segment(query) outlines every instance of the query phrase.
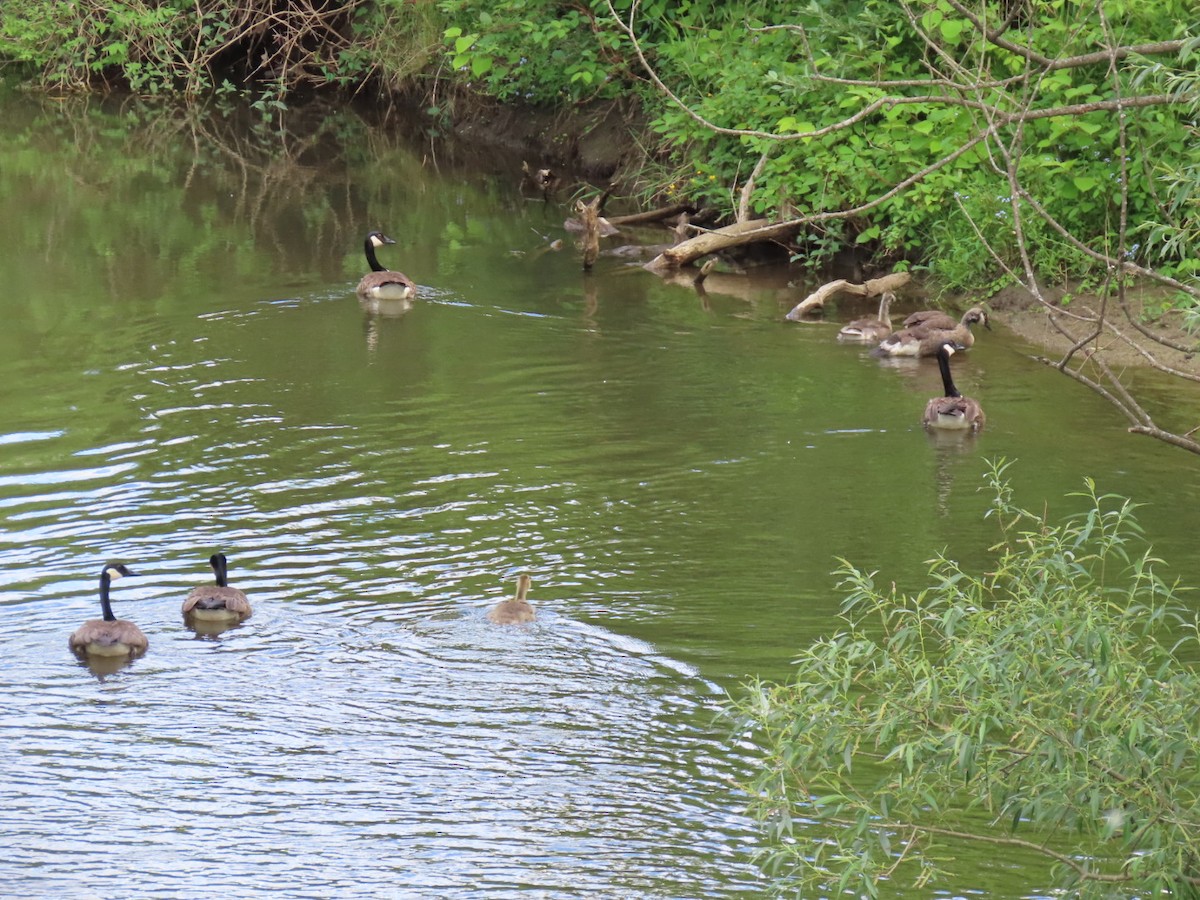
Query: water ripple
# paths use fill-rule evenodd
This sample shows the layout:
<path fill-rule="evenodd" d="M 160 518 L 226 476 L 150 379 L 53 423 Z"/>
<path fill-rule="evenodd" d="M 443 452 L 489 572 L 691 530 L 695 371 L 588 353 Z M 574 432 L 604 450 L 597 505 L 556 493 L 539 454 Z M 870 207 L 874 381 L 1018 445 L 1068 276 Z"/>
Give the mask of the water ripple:
<path fill-rule="evenodd" d="M 758 881 L 743 852 L 756 839 L 729 784 L 739 775 L 714 716 L 720 691 L 645 642 L 575 620 L 574 613 L 610 602 L 592 591 L 605 569 L 603 543 L 583 554 L 571 546 L 571 519 L 585 513 L 575 481 L 517 479 L 486 441 L 443 443 L 420 458 L 372 437 L 370 427 L 244 426 L 236 440 L 208 441 L 186 431 L 189 418 L 239 413 L 243 403 L 219 403 L 175 409 L 186 426 L 166 440 L 109 441 L 73 454 L 97 461 L 87 470 L 0 476 L 0 486 L 42 487 L 97 479 L 96 489 L 7 497 L 0 545 L 29 548 L 20 567 L 4 570 L 0 605 L 21 612 L 0 682 L 9 748 L 0 785 L 0 830 L 20 837 L 3 866 L 10 889 L 28 896 L 87 896 L 102 879 L 119 877 L 123 896 L 158 896 L 271 893 L 286 883 L 289 896 L 461 897 L 520 891 L 535 896 L 737 896 L 754 893 Z M 95 588 L 100 559 L 125 558 L 140 572 L 112 589 L 117 613 L 138 623 L 150 638 L 150 653 L 115 672 L 94 673 L 67 653 L 66 635 L 96 613 Z M 230 582 L 249 592 L 256 614 L 240 626 L 216 634 L 192 633 L 180 620 L 179 605 L 191 586 L 209 580 L 206 557 L 216 547 L 230 554 Z M 482 614 L 507 594 L 516 569 L 533 569 L 539 620 L 527 629 L 497 629 Z M 428 453 L 457 465 L 431 470 Z M 313 460 L 306 473 L 284 456 Z"/>

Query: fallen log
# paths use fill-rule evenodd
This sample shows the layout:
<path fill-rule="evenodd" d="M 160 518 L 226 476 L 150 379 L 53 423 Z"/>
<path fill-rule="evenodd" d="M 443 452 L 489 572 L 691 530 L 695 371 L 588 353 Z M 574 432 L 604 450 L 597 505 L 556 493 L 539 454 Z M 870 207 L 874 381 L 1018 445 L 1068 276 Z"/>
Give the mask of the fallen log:
<path fill-rule="evenodd" d="M 615 226 L 642 224 L 661 221 L 684 212 L 692 211 L 692 205 L 681 203 L 670 206 L 627 215 L 608 217 L 608 222 Z"/>
<path fill-rule="evenodd" d="M 909 272 L 896 272 L 858 284 L 841 279 L 824 284 L 798 304 L 785 316 L 787 320 L 798 321 L 822 307 L 828 298 L 839 293 L 847 293 L 865 297 L 876 296 L 889 291 L 894 292 L 908 283 L 912 279 Z"/>
<path fill-rule="evenodd" d="M 802 223 L 795 221 L 771 224 L 764 219 L 756 219 L 701 233 L 664 251 L 645 266 L 652 271 L 661 272 L 679 268 L 707 255 L 733 247 L 755 242 L 771 240 L 785 236 L 799 228 Z"/>

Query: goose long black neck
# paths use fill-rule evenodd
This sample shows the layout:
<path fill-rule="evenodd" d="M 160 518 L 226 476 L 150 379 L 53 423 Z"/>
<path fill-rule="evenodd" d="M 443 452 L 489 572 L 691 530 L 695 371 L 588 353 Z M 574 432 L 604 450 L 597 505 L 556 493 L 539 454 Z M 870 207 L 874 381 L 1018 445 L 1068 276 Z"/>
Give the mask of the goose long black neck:
<path fill-rule="evenodd" d="M 116 619 L 111 607 L 109 596 L 109 592 L 111 580 L 107 567 L 102 573 L 100 577 L 99 590 L 99 596 L 103 614 L 102 617 L 104 621 L 115 621 Z"/>
<path fill-rule="evenodd" d="M 214 570 L 216 583 L 217 587 L 227 587 L 227 558 L 222 554 L 215 554 L 210 559 L 210 564 Z"/>
<path fill-rule="evenodd" d="M 956 388 L 952 380 L 949 360 L 951 355 L 944 344 L 938 351 L 937 356 L 939 367 L 943 382 L 945 397 L 956 398 L 962 396 Z"/>
<path fill-rule="evenodd" d="M 377 272 L 388 271 L 385 267 L 378 262 L 372 240 L 369 236 L 364 243 L 365 256 L 372 271 Z"/>

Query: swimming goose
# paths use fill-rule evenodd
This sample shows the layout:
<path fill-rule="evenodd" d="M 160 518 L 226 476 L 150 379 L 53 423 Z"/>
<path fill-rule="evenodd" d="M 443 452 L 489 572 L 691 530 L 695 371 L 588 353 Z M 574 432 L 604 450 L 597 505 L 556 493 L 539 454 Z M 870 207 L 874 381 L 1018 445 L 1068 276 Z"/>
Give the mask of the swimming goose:
<path fill-rule="evenodd" d="M 977 431 L 983 428 L 985 421 L 985 415 L 979 402 L 971 398 L 962 396 L 953 383 L 949 363 L 950 357 L 956 351 L 952 342 L 947 341 L 940 346 L 936 353 L 944 387 L 944 396 L 932 398 L 928 402 L 923 415 L 922 422 L 926 427 L 949 430 L 964 430 Z"/>
<path fill-rule="evenodd" d="M 940 310 L 922 310 L 911 314 L 903 320 L 902 327 L 907 328 L 922 327 L 939 330 L 951 330 L 959 324 L 959 320 Z"/>
<path fill-rule="evenodd" d="M 880 356 L 924 357 L 937 355 L 940 347 L 948 340 L 963 349 L 971 347 L 975 339 L 970 327 L 974 323 L 981 323 L 990 331 L 990 325 L 986 311 L 980 307 L 973 307 L 964 313 L 961 320 L 951 329 L 942 329 L 921 324 L 904 328 L 884 339 L 873 353 Z"/>
<path fill-rule="evenodd" d="M 224 554 L 218 553 L 211 556 L 209 562 L 215 573 L 215 584 L 201 586 L 193 589 L 183 603 L 182 610 L 183 616 L 202 621 L 221 621 L 226 622 L 239 621 L 250 616 L 252 611 L 246 595 L 240 590 L 227 586 L 227 560 Z"/>
<path fill-rule="evenodd" d="M 879 311 L 877 317 L 866 317 L 853 320 L 841 329 L 837 336 L 838 341 L 872 343 L 877 342 L 891 334 L 892 328 L 889 312 L 890 305 L 895 299 L 893 292 L 884 292 L 881 296 Z"/>
<path fill-rule="evenodd" d="M 123 576 L 137 575 L 123 564 L 110 562 L 105 564 L 100 576 L 99 595 L 103 618 L 88 620 L 69 637 L 69 647 L 73 652 L 83 655 L 109 657 L 138 656 L 145 652 L 148 646 L 148 640 L 143 632 L 133 622 L 117 619 L 113 614 L 109 598 L 110 583 Z"/>
<path fill-rule="evenodd" d="M 373 231 L 367 235 L 364 245 L 365 255 L 372 271 L 361 278 L 356 291 L 360 297 L 382 300 L 404 300 L 413 296 L 417 290 L 414 282 L 402 273 L 385 269 L 377 260 L 375 249 L 382 246 L 396 244 L 395 240 L 378 231 Z"/>
<path fill-rule="evenodd" d="M 514 598 L 500 602 L 491 610 L 487 614 L 487 619 L 493 623 L 502 625 L 527 623 L 533 621 L 535 617 L 535 611 L 526 599 L 531 582 L 530 575 L 522 574 L 518 577 L 516 594 Z"/>

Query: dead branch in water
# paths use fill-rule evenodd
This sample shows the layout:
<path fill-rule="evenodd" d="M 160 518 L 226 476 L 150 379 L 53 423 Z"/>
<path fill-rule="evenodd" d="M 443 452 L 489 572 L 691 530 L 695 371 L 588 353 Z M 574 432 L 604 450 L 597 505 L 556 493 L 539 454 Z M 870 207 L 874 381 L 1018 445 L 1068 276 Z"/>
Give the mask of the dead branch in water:
<path fill-rule="evenodd" d="M 674 269 L 687 265 L 704 256 L 737 246 L 755 242 L 772 240 L 789 236 L 801 224 L 793 221 L 771 224 L 763 219 L 756 219 L 701 233 L 666 250 L 645 266 L 648 270 L 659 272 Z"/>
<path fill-rule="evenodd" d="M 828 298 L 839 293 L 846 293 L 862 296 L 876 296 L 889 291 L 894 292 L 908 283 L 911 279 L 909 272 L 896 272 L 858 284 L 841 279 L 826 283 L 794 307 L 784 318 L 793 321 L 800 320 L 813 311 L 822 308 Z"/>
<path fill-rule="evenodd" d="M 674 205 L 627 215 L 608 217 L 609 223 L 615 226 L 645 224 L 664 220 L 692 210 L 692 205 L 685 203 L 679 203 Z"/>
<path fill-rule="evenodd" d="M 583 224 L 583 231 L 580 243 L 583 253 L 583 268 L 587 271 L 591 268 L 599 254 L 599 243 L 600 235 L 599 210 L 603 196 L 599 196 L 587 204 L 583 200 L 576 201 L 575 210 Z"/>

